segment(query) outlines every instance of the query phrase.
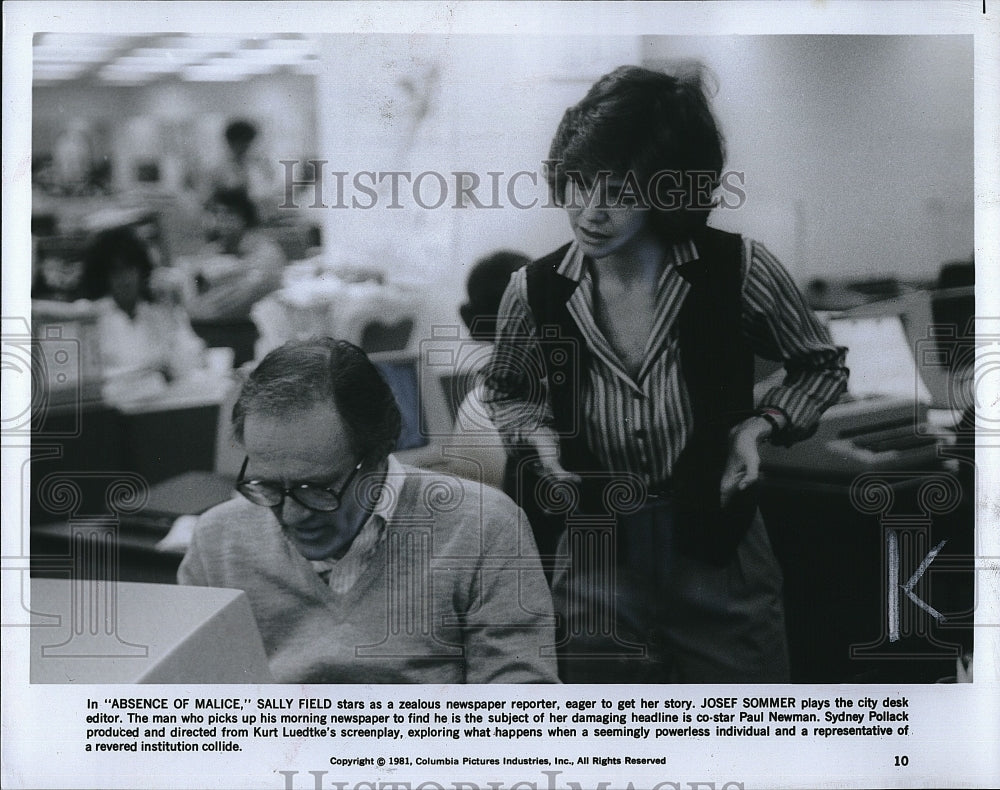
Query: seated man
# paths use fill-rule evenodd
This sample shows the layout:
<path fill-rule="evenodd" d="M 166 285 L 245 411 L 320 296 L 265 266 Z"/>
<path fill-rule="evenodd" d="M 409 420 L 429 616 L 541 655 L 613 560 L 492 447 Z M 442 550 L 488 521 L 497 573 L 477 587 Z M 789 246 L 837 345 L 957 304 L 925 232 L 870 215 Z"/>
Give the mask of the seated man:
<path fill-rule="evenodd" d="M 555 644 L 551 600 L 527 522 L 511 500 L 496 490 L 403 466 L 390 454 L 400 432 L 401 416 L 389 387 L 363 351 L 349 343 L 326 338 L 287 343 L 267 355 L 249 377 L 232 412 L 232 426 L 247 455 L 236 489 L 245 497 L 219 505 L 202 516 L 178 575 L 180 583 L 243 589 L 248 594 L 277 681 L 284 683 L 487 683 L 557 682 L 555 663 L 546 647 Z"/>

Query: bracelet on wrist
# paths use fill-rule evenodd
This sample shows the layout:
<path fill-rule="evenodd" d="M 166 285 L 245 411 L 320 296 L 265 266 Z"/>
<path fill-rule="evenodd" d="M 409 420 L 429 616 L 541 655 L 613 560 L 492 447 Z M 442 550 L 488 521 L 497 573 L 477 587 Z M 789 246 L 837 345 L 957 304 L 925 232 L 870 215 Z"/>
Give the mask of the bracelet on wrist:
<path fill-rule="evenodd" d="M 757 414 L 771 424 L 774 434 L 782 431 L 785 426 L 786 419 L 784 414 L 780 411 L 776 409 L 763 409 Z"/>

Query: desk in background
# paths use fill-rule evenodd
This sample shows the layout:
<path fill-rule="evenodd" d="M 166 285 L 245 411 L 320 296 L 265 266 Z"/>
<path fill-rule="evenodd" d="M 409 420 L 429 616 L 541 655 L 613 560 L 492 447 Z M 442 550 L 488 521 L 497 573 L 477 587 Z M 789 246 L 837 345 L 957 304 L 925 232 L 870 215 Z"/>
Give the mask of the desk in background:
<path fill-rule="evenodd" d="M 915 463 L 888 463 L 876 472 L 872 466 L 833 464 L 825 472 L 815 464 L 801 469 L 766 461 L 760 489 L 762 513 L 776 554 L 784 572 L 786 615 L 793 682 L 811 683 L 872 683 L 929 682 L 955 674 L 956 653 L 971 651 L 974 601 L 972 564 L 974 512 L 973 468 L 971 463 L 948 463 L 936 456 L 918 456 Z M 902 590 L 929 551 L 943 541 L 944 547 L 913 589 L 917 596 L 949 618 L 942 624 L 918 608 Z M 888 562 L 890 531 L 895 531 L 899 563 L 894 591 Z M 898 615 L 899 640 L 889 639 L 890 608 Z M 799 445 L 796 453 L 808 453 L 821 436 Z"/>
<path fill-rule="evenodd" d="M 212 472 L 217 466 L 220 398 L 176 392 L 141 403 L 113 406 L 95 400 L 76 407 L 65 405 L 49 408 L 44 424 L 47 430 L 32 435 L 30 506 L 32 573 L 46 577 L 73 572 L 87 577 L 139 581 L 172 582 L 182 555 L 178 552 L 159 552 L 155 546 L 166 534 L 174 517 L 144 505 L 151 486 L 192 471 Z M 103 543 L 114 529 L 113 554 Z"/>
<path fill-rule="evenodd" d="M 31 523 L 42 523 L 65 514 L 66 502 L 62 500 L 72 490 L 78 500 L 72 510 L 80 515 L 108 513 L 107 487 L 115 477 L 148 486 L 190 470 L 213 470 L 220 408 L 218 403 L 174 403 L 168 408 L 149 408 L 126 410 L 99 402 L 90 402 L 78 407 L 58 407 L 49 414 L 46 423 L 53 435 L 33 433 L 31 471 Z"/>

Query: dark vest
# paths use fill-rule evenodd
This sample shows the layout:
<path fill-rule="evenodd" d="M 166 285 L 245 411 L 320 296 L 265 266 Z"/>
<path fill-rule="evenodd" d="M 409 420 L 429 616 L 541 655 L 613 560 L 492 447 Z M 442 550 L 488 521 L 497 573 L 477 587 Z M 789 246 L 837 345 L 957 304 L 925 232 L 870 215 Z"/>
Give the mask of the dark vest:
<path fill-rule="evenodd" d="M 728 452 L 728 430 L 753 413 L 754 354 L 741 331 L 742 241 L 740 236 L 706 227 L 695 236 L 700 258 L 677 269 L 691 286 L 682 304 L 678 320 L 680 364 L 693 415 L 688 441 L 674 465 L 668 492 L 674 504 L 676 540 L 681 551 L 715 564 L 727 564 L 757 511 L 753 489 L 737 496 L 724 511 L 719 505 L 719 486 Z M 528 301 L 538 329 L 556 428 L 561 437 L 561 460 L 565 468 L 584 474 L 580 508 L 596 512 L 602 506 L 591 498 L 587 481 L 614 476 L 586 447 L 575 385 L 584 378 L 590 356 L 579 328 L 568 311 L 568 301 L 578 284 L 556 273 L 569 245 L 529 265 L 527 272 Z M 536 491 L 535 482 L 523 478 L 530 468 L 514 457 L 508 469 L 508 494 Z M 557 532 L 561 527 L 524 496 L 515 496 L 528 514 L 537 532 Z M 548 540 L 544 535 L 538 539 L 543 552 Z"/>

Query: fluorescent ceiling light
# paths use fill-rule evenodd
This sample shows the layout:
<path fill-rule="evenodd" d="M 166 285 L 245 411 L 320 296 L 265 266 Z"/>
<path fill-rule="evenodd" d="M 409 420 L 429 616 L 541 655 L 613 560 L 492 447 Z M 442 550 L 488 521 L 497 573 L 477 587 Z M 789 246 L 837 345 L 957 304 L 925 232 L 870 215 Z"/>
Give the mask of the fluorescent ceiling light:
<path fill-rule="evenodd" d="M 311 53 L 315 51 L 315 41 L 309 39 L 299 38 L 273 38 L 264 42 L 264 46 L 270 49 L 291 50 Z"/>
<path fill-rule="evenodd" d="M 49 80 L 72 79 L 79 75 L 87 67 L 83 64 L 73 63 L 47 63 L 45 64 L 35 64 L 33 71 L 33 77 L 37 80 Z"/>
<path fill-rule="evenodd" d="M 100 75 L 103 81 L 116 83 L 120 85 L 143 85 L 155 79 L 158 75 L 153 73 L 121 72 L 110 72 L 102 71 Z"/>
<path fill-rule="evenodd" d="M 93 63 L 103 61 L 115 50 L 108 48 L 84 47 L 64 47 L 46 45 L 33 48 L 34 62 Z"/>
<path fill-rule="evenodd" d="M 235 58 L 243 61 L 276 64 L 276 65 L 297 63 L 309 57 L 309 52 L 289 51 L 270 49 L 242 49 L 233 54 Z"/>
<path fill-rule="evenodd" d="M 158 70 L 149 68 L 138 68 L 134 66 L 117 63 L 107 64 L 96 73 L 103 79 L 126 79 L 132 77 L 140 79 L 148 79 L 163 73 L 162 70 Z"/>
<path fill-rule="evenodd" d="M 158 59 L 164 62 L 171 62 L 177 65 L 186 65 L 196 62 L 201 56 L 199 52 L 188 50 L 181 50 L 168 48 L 152 47 L 144 47 L 134 49 L 127 53 L 127 57 L 132 58 Z"/>
<path fill-rule="evenodd" d="M 36 49 L 40 47 L 90 48 L 109 49 L 122 46 L 129 40 L 129 36 L 96 34 L 56 33 L 45 33 L 39 35 L 34 43 Z"/>
<path fill-rule="evenodd" d="M 180 76 L 183 80 L 190 81 L 204 81 L 235 82 L 240 81 L 246 78 L 250 75 L 245 72 L 236 72 L 231 69 L 221 69 L 215 66 L 201 65 L 196 65 L 181 69 Z"/>
<path fill-rule="evenodd" d="M 176 63 L 166 62 L 161 59 L 154 59 L 123 57 L 101 69 L 100 74 L 116 72 L 121 73 L 134 73 L 165 74 L 177 72 L 182 65 Z"/>
<path fill-rule="evenodd" d="M 265 35 L 260 38 L 169 33 L 133 36 L 61 33 L 44 33 L 36 36 L 33 51 L 36 80 L 71 79 L 79 75 L 93 74 L 118 84 L 147 82 L 158 77 L 176 75 L 188 81 L 239 81 L 248 77 L 273 73 L 280 69 L 297 74 L 317 74 L 320 70 L 316 41 L 296 34 Z"/>
<path fill-rule="evenodd" d="M 160 43 L 163 48 L 174 49 L 186 49 L 195 50 L 200 52 L 213 53 L 229 52 L 238 49 L 243 45 L 244 39 L 239 37 L 186 36 L 181 35 L 163 38 Z"/>
<path fill-rule="evenodd" d="M 257 62 L 234 57 L 232 58 L 213 58 L 200 65 L 211 68 L 215 68 L 221 71 L 228 71 L 239 74 L 264 74 L 273 71 L 273 64 L 264 62 Z"/>

